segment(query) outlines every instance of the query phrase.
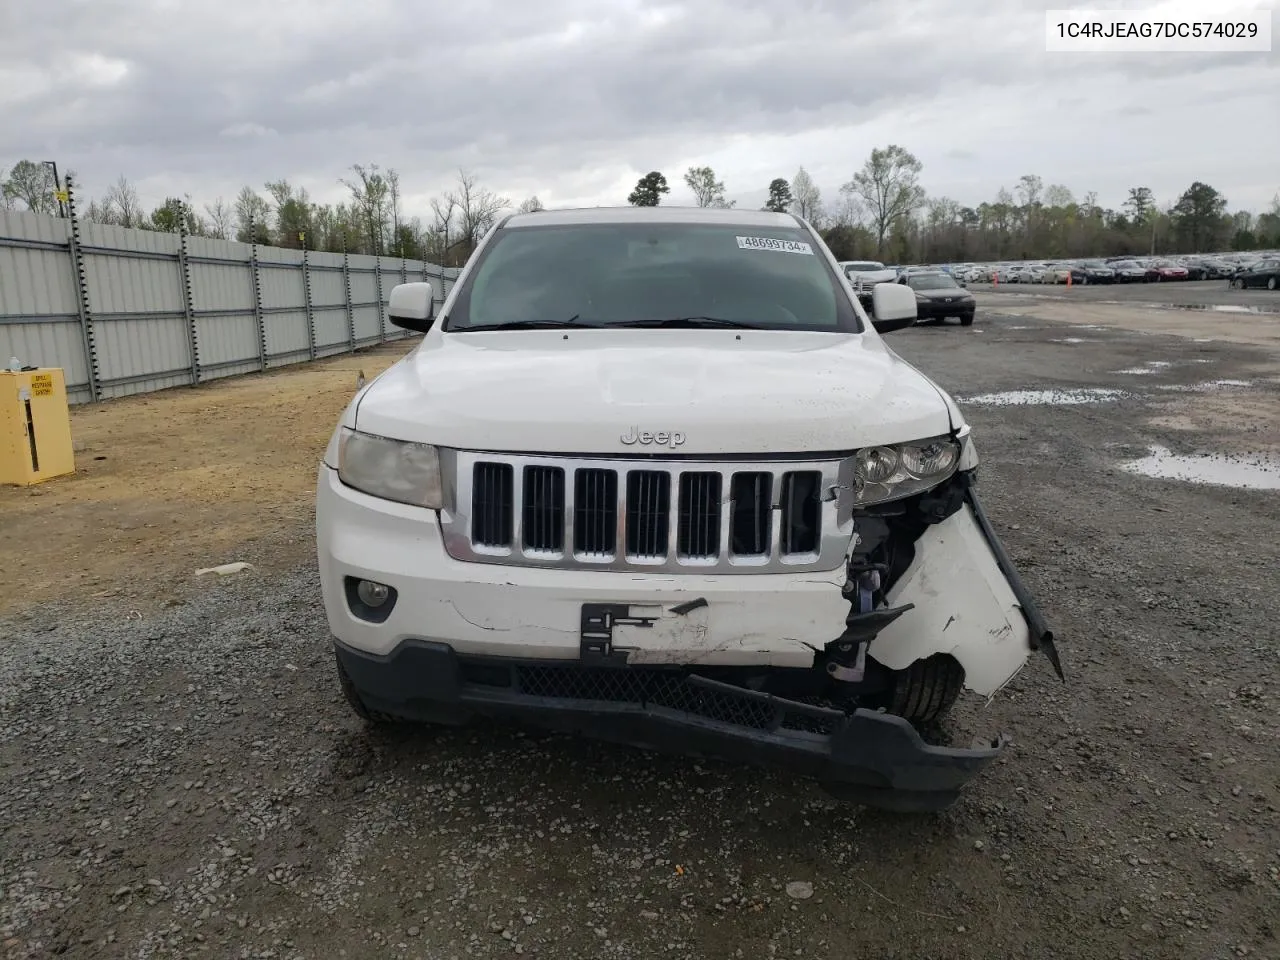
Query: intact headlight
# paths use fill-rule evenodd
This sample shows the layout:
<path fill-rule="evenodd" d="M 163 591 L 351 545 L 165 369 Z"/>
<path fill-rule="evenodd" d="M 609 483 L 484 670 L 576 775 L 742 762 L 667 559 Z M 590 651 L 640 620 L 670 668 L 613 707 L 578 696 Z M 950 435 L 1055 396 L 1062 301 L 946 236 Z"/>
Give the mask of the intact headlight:
<path fill-rule="evenodd" d="M 429 444 L 396 440 L 343 428 L 340 432 L 338 466 L 340 480 L 348 486 L 375 497 L 432 509 L 440 509 L 442 505 L 442 490 L 438 450 Z"/>
<path fill-rule="evenodd" d="M 949 437 L 938 437 L 914 442 L 865 448 L 853 457 L 854 487 L 854 505 L 863 506 L 904 498 L 927 490 L 939 484 L 954 472 L 960 459 L 961 444 Z"/>

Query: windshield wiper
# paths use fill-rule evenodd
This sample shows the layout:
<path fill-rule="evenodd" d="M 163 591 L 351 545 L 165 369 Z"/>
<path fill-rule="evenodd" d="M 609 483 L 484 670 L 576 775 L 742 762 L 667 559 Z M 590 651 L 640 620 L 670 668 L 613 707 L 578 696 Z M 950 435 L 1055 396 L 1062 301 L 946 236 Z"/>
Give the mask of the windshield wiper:
<path fill-rule="evenodd" d="M 527 329 L 534 330 L 540 329 L 589 328 L 599 328 L 601 324 L 596 324 L 580 322 L 577 315 L 568 319 L 562 320 L 551 319 L 511 321 L 497 324 L 484 324 L 455 328 L 453 332 L 493 331 Z"/>
<path fill-rule="evenodd" d="M 720 318 L 703 316 L 688 316 L 662 319 L 651 319 L 627 321 L 610 324 L 608 326 L 634 328 L 727 328 L 750 329 L 765 329 L 760 326 L 744 322 Z"/>

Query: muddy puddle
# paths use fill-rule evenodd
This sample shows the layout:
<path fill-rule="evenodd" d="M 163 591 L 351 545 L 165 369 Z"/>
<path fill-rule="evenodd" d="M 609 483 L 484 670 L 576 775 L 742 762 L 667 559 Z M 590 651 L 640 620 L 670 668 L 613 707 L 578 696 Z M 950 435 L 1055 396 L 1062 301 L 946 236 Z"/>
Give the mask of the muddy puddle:
<path fill-rule="evenodd" d="M 1261 490 L 1280 489 L 1280 458 L 1267 454 L 1239 455 L 1216 453 L 1181 455 L 1161 446 L 1154 446 L 1146 457 L 1120 463 L 1121 470 L 1157 479 L 1175 479 L 1193 483 Z"/>
<path fill-rule="evenodd" d="M 1129 396 L 1125 391 L 1107 388 L 1077 388 L 1075 389 L 1015 390 L 984 394 L 962 398 L 958 402 L 986 406 L 1065 405 L 1079 405 L 1114 401 Z"/>

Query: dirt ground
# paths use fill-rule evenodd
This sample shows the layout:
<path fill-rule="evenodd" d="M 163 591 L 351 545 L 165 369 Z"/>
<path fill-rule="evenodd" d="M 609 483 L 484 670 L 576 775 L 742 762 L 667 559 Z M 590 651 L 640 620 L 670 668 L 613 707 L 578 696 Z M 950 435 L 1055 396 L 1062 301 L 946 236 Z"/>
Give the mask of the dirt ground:
<path fill-rule="evenodd" d="M 0 539 L 0 612 L 64 596 L 119 597 L 145 610 L 188 584 L 198 569 L 241 560 L 262 564 L 267 572 L 290 569 L 307 557 L 307 543 L 281 552 L 278 533 L 312 519 L 316 470 L 338 418 L 353 394 L 359 371 L 373 378 L 407 351 L 409 344 L 393 343 L 359 353 L 201 385 L 71 408 L 77 473 L 29 487 L 0 487 L 0 515 L 6 535 Z M 259 546 L 270 541 L 273 549 L 265 556 Z"/>
<path fill-rule="evenodd" d="M 338 690 L 311 554 L 315 464 L 361 369 L 373 376 L 406 347 L 75 410 L 79 474 L 32 490 L 0 489 L 0 748 L 0 956 L 7 960 L 190 957 L 289 960 L 344 958 L 828 958 L 832 960 L 1064 960 L 1280 958 L 1280 579 L 1280 496 L 1274 491 L 1151 479 L 1118 468 L 1157 444 L 1185 454 L 1280 454 L 1280 356 L 1266 318 L 1157 316 L 1151 307 L 1038 301 L 981 293 L 976 325 L 922 327 L 891 334 L 893 347 L 954 393 L 972 423 L 982 461 L 980 491 L 1000 535 L 1058 638 L 1068 681 L 1064 685 L 1040 657 L 990 702 L 966 698 L 951 724 L 955 738 L 1011 732 L 1011 749 L 944 815 L 895 816 L 837 804 L 811 784 L 784 775 L 495 726 L 373 734 L 350 714 Z M 967 399 L 1015 391 L 1117 390 L 1099 403 L 1010 405 Z M 257 568 L 228 578 L 194 578 L 195 569 L 241 559 Z"/>

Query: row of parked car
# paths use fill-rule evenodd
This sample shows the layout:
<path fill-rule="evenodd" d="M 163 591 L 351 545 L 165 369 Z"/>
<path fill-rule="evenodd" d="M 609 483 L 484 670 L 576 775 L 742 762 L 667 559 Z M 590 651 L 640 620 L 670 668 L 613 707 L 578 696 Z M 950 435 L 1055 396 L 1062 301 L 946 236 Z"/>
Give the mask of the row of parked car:
<path fill-rule="evenodd" d="M 1226 280 L 1235 288 L 1259 287 L 1275 290 L 1280 288 L 1280 253 L 1232 253 L 1174 258 L 1142 257 L 1115 257 L 1096 259 L 979 264 L 950 264 L 935 268 L 945 270 L 964 282 L 1008 284 L 1091 284 L 1218 280 Z"/>

